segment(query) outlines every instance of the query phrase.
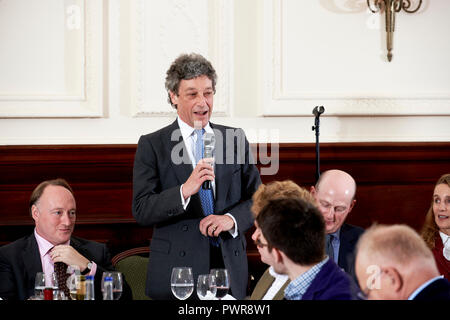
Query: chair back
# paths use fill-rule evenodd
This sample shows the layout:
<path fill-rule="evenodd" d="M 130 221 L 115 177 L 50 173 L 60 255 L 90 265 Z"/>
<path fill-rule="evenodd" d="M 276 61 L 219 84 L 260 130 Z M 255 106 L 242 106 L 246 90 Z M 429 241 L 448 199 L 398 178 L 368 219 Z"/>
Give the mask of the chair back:
<path fill-rule="evenodd" d="M 116 270 L 123 273 L 127 282 L 129 285 L 132 291 L 133 300 L 150 300 L 150 298 L 146 296 L 145 292 L 146 282 L 147 268 L 149 257 L 149 247 L 138 247 L 121 252 L 112 258 L 112 263 Z"/>

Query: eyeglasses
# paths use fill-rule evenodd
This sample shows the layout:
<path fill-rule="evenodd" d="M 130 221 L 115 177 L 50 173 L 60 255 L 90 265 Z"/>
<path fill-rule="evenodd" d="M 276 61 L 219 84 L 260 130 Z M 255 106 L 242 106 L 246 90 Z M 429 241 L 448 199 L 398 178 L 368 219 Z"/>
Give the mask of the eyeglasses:
<path fill-rule="evenodd" d="M 257 247 L 262 248 L 267 247 L 270 245 L 261 242 L 261 241 L 258 237 L 255 241 L 254 239 L 254 243 Z"/>

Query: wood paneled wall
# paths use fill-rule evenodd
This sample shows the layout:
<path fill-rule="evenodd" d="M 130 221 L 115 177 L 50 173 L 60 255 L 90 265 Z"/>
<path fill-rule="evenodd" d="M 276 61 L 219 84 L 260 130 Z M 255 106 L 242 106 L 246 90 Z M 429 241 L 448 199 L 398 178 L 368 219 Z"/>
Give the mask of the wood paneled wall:
<path fill-rule="evenodd" d="M 63 177 L 70 183 L 75 192 L 78 210 L 76 235 L 108 244 L 113 254 L 132 247 L 148 245 L 151 235 L 151 228 L 137 226 L 131 214 L 133 164 L 136 145 L 64 145 L 60 146 L 0 146 L 0 246 L 30 233 L 33 228 L 33 222 L 28 212 L 28 199 L 35 186 L 43 180 Z M 349 222 L 366 228 L 374 222 L 383 223 L 406 223 L 419 231 L 430 202 L 435 182 L 442 174 L 450 172 L 450 143 L 323 143 L 321 147 L 321 171 L 337 167 L 348 172 L 357 180 L 357 204 L 348 217 Z M 279 171 L 275 176 L 262 176 L 263 182 L 291 179 L 302 186 L 308 187 L 314 184 L 315 160 L 315 144 L 280 144 L 278 152 L 270 155 L 279 157 Z M 265 268 L 259 261 L 259 256 L 248 234 L 250 267 L 257 274 Z M 258 148 L 253 145 L 253 153 L 258 154 Z"/>

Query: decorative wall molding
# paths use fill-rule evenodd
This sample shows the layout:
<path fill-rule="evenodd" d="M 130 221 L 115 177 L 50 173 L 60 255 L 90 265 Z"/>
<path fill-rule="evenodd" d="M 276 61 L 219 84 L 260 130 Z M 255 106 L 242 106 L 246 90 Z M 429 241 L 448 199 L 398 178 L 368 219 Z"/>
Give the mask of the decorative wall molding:
<path fill-rule="evenodd" d="M 352 88 L 352 81 L 365 81 L 364 77 L 360 79 L 354 79 L 343 73 L 341 78 L 342 83 L 337 86 L 342 90 L 332 90 L 324 89 L 319 85 L 312 90 L 304 88 L 288 79 L 287 74 L 294 66 L 291 59 L 287 64 L 287 46 L 301 48 L 314 46 L 314 43 L 308 43 L 309 39 L 292 30 L 303 28 L 313 31 L 319 36 L 315 25 L 303 25 L 306 15 L 314 15 L 315 20 L 320 19 L 320 11 L 311 12 L 311 6 L 319 6 L 319 2 L 308 3 L 309 8 L 298 12 L 296 21 L 288 20 L 288 16 L 295 8 L 289 7 L 296 3 L 290 0 L 265 0 L 263 8 L 264 13 L 263 40 L 263 90 L 264 94 L 262 116 L 310 116 L 314 105 L 325 105 L 327 115 L 338 116 L 354 116 L 359 115 L 368 116 L 403 115 L 450 115 L 450 86 L 441 90 L 425 90 L 420 92 L 410 89 L 407 84 L 402 88 L 398 85 L 392 89 L 381 89 L 373 87 L 365 91 Z M 430 81 L 434 81 L 434 75 L 424 73 L 416 74 L 417 65 L 411 65 L 407 73 L 402 69 L 395 69 L 395 60 L 385 74 L 385 83 L 391 81 L 389 71 L 399 74 L 403 72 L 405 81 L 415 77 L 418 84 L 426 78 Z M 341 54 L 333 51 L 338 47 L 332 47 L 338 43 L 332 39 L 349 30 L 335 22 L 328 32 L 323 32 L 330 37 L 322 39 L 324 43 L 329 42 L 329 46 L 325 49 L 321 48 L 316 50 L 328 50 L 335 55 Z M 355 30 L 367 28 L 365 24 L 360 20 L 366 17 L 364 12 L 358 11 L 351 15 L 341 12 L 333 12 L 337 14 L 344 15 L 346 20 L 353 19 Z M 323 69 L 317 68 L 313 74 L 304 69 L 299 72 L 298 77 L 304 79 L 321 77 L 327 69 L 327 65 L 324 60 Z M 367 32 L 355 31 L 346 36 L 352 38 L 353 43 L 362 43 L 363 37 L 367 37 Z M 353 48 L 354 62 L 366 60 L 365 52 L 359 52 Z M 426 56 L 430 50 L 424 50 L 415 54 L 419 58 Z M 430 12 L 428 19 L 440 8 L 427 8 Z M 295 57 L 300 61 L 307 61 L 308 55 Z M 442 68 L 449 68 L 448 61 L 444 58 Z M 325 2 L 319 10 L 330 11 Z M 366 64 L 368 78 L 373 67 Z M 420 45 L 420 41 L 414 38 L 410 38 L 416 45 Z M 350 60 L 349 69 L 357 68 L 357 63 L 352 66 Z M 296 43 L 289 42 L 295 34 Z M 375 59 L 373 65 L 381 62 Z M 450 82 L 448 77 L 442 81 Z M 400 56 L 397 60 L 406 59 Z M 418 63 L 428 62 L 423 60 Z"/>
<path fill-rule="evenodd" d="M 179 55 L 183 53 L 197 52 L 209 59 L 215 68 L 218 75 L 217 91 L 214 101 L 214 115 L 229 115 L 232 109 L 233 97 L 232 93 L 233 83 L 233 11 L 234 1 L 226 0 L 173 0 L 161 2 L 151 2 L 140 0 L 135 0 L 129 2 L 130 10 L 131 49 L 130 64 L 130 94 L 131 112 L 134 117 L 148 117 L 172 115 L 176 113 L 167 102 L 167 94 L 164 87 L 165 73 L 173 60 Z"/>
<path fill-rule="evenodd" d="M 73 117 L 101 117 L 103 113 L 104 78 L 103 57 L 103 44 L 104 40 L 103 27 L 103 0 L 69 0 L 62 3 L 47 3 L 47 7 L 53 5 L 54 7 L 45 8 L 43 13 L 38 11 L 34 13 L 38 17 L 32 21 L 24 20 L 32 26 L 36 23 L 49 17 L 62 24 L 63 31 L 59 30 L 53 31 L 60 36 L 50 42 L 65 54 L 56 57 L 63 59 L 64 70 L 57 69 L 60 65 L 53 66 L 51 61 L 42 61 L 48 73 L 62 73 L 63 79 L 56 78 L 53 82 L 45 84 L 51 89 L 42 91 L 38 77 L 35 83 L 35 88 L 29 88 L 27 93 L 21 89 L 16 90 L 0 88 L 0 117 L 10 118 Z M 23 11 L 20 6 L 21 2 L 11 1 L 6 8 L 15 11 L 15 20 Z M 31 39 L 26 39 L 20 45 L 22 50 L 34 51 Z M 22 68 L 27 61 L 17 64 L 17 68 Z M 4 74 L 0 76 L 7 80 L 11 75 Z M 44 3 L 34 2 L 39 7 L 43 7 Z M 42 37 L 53 35 L 42 33 Z M 21 73 L 26 73 L 26 69 L 22 69 Z M 2 3 L 4 7 L 7 0 Z"/>

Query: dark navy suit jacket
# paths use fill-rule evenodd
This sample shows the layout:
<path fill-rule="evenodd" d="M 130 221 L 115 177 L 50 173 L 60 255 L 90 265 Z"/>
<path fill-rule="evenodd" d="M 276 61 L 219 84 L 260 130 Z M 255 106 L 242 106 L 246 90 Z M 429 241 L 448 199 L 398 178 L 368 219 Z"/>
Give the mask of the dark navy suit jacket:
<path fill-rule="evenodd" d="M 450 285 L 449 281 L 444 278 L 443 279 L 439 279 L 433 282 L 426 287 L 421 291 L 419 293 L 413 300 L 445 300 L 449 301 L 450 299 Z"/>
<path fill-rule="evenodd" d="M 340 245 L 338 261 L 338 265 L 346 271 L 350 275 L 355 279 L 355 248 L 358 240 L 364 231 L 365 230 L 360 227 L 344 223 L 341 227 L 340 234 Z"/>
<path fill-rule="evenodd" d="M 351 281 L 349 276 L 338 266 L 333 261 L 329 259 L 323 266 L 312 282 L 303 296 L 301 300 L 352 300 Z"/>

